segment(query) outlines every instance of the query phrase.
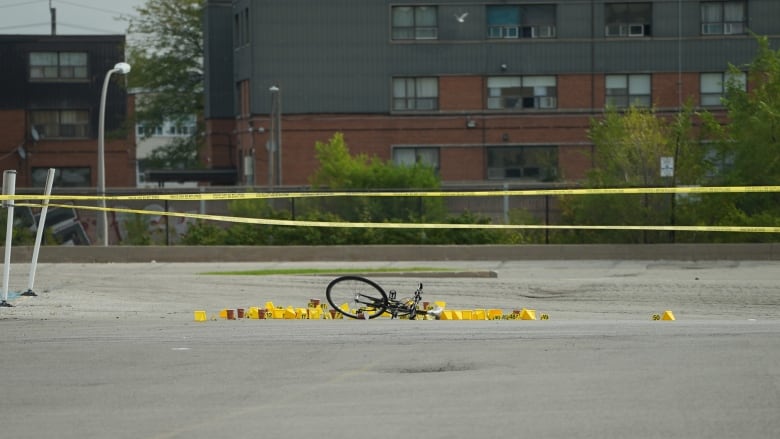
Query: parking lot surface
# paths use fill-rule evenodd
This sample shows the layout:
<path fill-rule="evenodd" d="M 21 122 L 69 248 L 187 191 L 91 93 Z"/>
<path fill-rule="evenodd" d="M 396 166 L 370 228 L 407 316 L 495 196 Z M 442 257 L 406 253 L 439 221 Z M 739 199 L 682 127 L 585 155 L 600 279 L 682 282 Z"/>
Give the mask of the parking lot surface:
<path fill-rule="evenodd" d="M 12 265 L 10 308 L 0 308 L 0 436 L 12 438 L 58 437 L 62 438 L 305 437 L 494 437 L 503 436 L 559 438 L 776 438 L 780 427 L 780 263 L 769 261 L 598 261 L 356 262 L 172 263 L 92 264 L 49 263 L 38 266 L 34 298 L 17 296 L 26 287 L 29 265 Z M 447 321 L 369 320 L 213 320 L 194 322 L 193 310 L 206 310 L 211 318 L 224 308 L 263 306 L 269 300 L 280 306 L 304 306 L 312 298 L 324 299 L 325 285 L 344 267 L 358 273 L 378 268 L 411 269 L 406 275 L 368 275 L 385 288 L 412 293 L 418 281 L 424 282 L 425 300 L 446 302 L 448 308 L 533 309 L 550 320 Z M 206 272 L 315 267 L 326 271 L 317 275 L 213 275 Z M 412 267 L 444 268 L 459 275 L 411 273 Z M 676 321 L 655 321 L 653 315 L 672 310 Z"/>

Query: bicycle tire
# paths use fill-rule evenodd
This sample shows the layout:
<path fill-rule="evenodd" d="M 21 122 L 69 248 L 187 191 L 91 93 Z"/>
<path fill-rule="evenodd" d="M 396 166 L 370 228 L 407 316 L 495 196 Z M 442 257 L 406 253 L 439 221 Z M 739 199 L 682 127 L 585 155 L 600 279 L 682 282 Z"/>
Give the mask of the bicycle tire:
<path fill-rule="evenodd" d="M 384 313 L 388 305 L 388 297 L 382 287 L 367 278 L 352 275 L 338 277 L 330 282 L 326 290 L 326 298 L 331 307 L 347 317 L 357 319 L 366 318 L 373 319 Z M 348 310 L 342 309 L 343 304 L 347 305 Z"/>

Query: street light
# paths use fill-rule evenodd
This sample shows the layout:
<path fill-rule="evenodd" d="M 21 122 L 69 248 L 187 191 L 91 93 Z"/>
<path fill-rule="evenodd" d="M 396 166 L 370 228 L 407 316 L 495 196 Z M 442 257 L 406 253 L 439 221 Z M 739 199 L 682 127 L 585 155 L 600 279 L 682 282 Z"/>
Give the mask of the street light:
<path fill-rule="evenodd" d="M 281 136 L 281 91 L 279 87 L 275 85 L 269 88 L 271 95 L 271 128 L 270 139 L 267 146 L 269 159 L 268 162 L 269 186 L 280 185 L 282 181 L 281 174 L 281 149 L 282 145 Z"/>
<path fill-rule="evenodd" d="M 99 113 L 98 144 L 98 195 L 102 198 L 98 201 L 101 208 L 101 213 L 98 217 L 98 230 L 104 246 L 108 246 L 108 224 L 105 197 L 105 170 L 104 147 L 104 132 L 105 108 L 107 91 L 110 78 L 113 73 L 127 74 L 131 71 L 131 66 L 123 61 L 115 65 L 113 69 L 109 70 L 106 74 L 102 90 Z"/>

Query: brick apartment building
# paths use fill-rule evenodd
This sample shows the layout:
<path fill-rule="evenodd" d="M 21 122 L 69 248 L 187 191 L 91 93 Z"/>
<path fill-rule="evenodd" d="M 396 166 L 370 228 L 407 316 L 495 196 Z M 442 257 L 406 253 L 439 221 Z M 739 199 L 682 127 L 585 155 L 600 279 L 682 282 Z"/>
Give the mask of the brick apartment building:
<path fill-rule="evenodd" d="M 3 67 L 0 71 L 0 166 L 4 170 L 17 170 L 17 188 L 44 187 L 48 168 L 56 168 L 55 187 L 97 187 L 98 122 L 101 90 L 107 72 L 124 59 L 125 36 L 121 35 L 86 36 L 36 35 L 0 35 L 0 57 Z M 135 185 L 135 169 L 134 130 L 126 127 L 127 116 L 132 107 L 124 88 L 117 81 L 123 81 L 122 75 L 113 75 L 107 92 L 105 127 L 106 187 L 130 187 Z"/>
<path fill-rule="evenodd" d="M 315 141 L 325 141 L 341 131 L 352 153 L 364 153 L 400 163 L 423 161 L 436 166 L 445 185 L 571 181 L 582 178 L 591 164 L 592 147 L 586 132 L 591 120 L 603 114 L 604 106 L 653 105 L 659 113 L 674 114 L 687 100 L 718 114 L 728 64 L 745 65 L 755 56 L 756 43 L 751 33 L 769 36 L 774 47 L 780 42 L 780 0 L 627 0 L 425 1 L 363 0 L 353 2 L 246 0 L 207 0 L 204 16 L 207 147 L 204 156 L 210 167 L 237 169 L 241 185 L 305 185 L 317 167 L 314 151 Z"/>

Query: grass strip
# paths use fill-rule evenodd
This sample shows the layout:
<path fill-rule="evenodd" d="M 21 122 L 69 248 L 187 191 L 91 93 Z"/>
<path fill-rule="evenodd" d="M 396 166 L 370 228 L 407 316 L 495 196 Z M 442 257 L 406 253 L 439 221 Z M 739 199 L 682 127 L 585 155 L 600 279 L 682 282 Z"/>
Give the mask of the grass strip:
<path fill-rule="evenodd" d="M 419 272 L 425 272 L 434 273 L 439 272 L 443 273 L 454 272 L 455 270 L 443 268 L 421 267 L 401 267 L 397 268 L 308 268 L 286 269 L 266 269 L 256 270 L 234 271 L 206 272 L 200 274 L 206 275 L 241 275 L 256 276 L 279 275 L 305 275 L 328 274 L 341 274 L 360 273 L 369 274 Z"/>

